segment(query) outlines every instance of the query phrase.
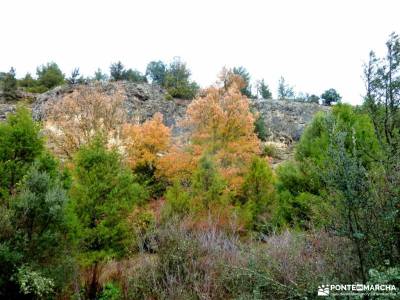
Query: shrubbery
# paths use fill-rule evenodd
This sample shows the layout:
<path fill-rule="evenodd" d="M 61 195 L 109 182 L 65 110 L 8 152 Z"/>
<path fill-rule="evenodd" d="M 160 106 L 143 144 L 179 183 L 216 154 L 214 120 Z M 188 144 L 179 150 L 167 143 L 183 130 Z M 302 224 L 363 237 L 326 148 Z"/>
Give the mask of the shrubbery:
<path fill-rule="evenodd" d="M 153 298 L 160 299 L 185 299 L 198 298 L 221 299 L 233 298 L 254 299 L 272 299 L 314 297 L 319 282 L 354 281 L 353 273 L 356 265 L 348 258 L 351 254 L 351 248 L 338 249 L 336 245 L 340 242 L 344 246 L 349 243 L 344 239 L 336 238 L 324 232 L 315 232 L 308 234 L 297 234 L 286 231 L 279 235 L 271 235 L 267 240 L 265 245 L 259 245 L 253 241 L 242 243 L 235 237 L 227 235 L 211 226 L 209 230 L 199 231 L 189 231 L 177 224 L 168 224 L 158 232 L 158 260 L 144 259 L 140 267 L 133 272 L 129 280 L 128 298 L 133 299 Z"/>

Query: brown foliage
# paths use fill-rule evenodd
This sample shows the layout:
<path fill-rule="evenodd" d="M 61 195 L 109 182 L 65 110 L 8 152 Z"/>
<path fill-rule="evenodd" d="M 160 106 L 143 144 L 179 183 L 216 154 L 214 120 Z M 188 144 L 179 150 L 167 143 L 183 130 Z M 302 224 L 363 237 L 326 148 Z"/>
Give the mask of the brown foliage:
<path fill-rule="evenodd" d="M 240 93 L 240 80 L 237 84 L 234 79 L 227 88 L 212 87 L 206 90 L 204 96 L 197 98 L 188 106 L 186 119 L 182 123 L 188 129 L 190 142 L 188 146 L 184 148 L 180 148 L 170 152 L 163 160 L 164 170 L 168 170 L 169 176 L 176 177 L 173 175 L 185 174 L 193 172 L 201 155 L 208 154 L 214 156 L 217 165 L 223 177 L 228 181 L 229 185 L 232 189 L 238 188 L 242 182 L 241 176 L 250 162 L 254 155 L 259 153 L 260 146 L 259 141 L 254 132 L 254 115 L 250 112 L 248 99 Z M 186 158 L 184 153 L 190 156 Z"/>
<path fill-rule="evenodd" d="M 170 147 L 170 138 L 171 134 L 169 128 L 163 124 L 163 118 L 160 113 L 156 113 L 151 120 L 146 121 L 142 124 L 125 124 L 123 130 L 124 144 L 129 163 L 132 169 L 145 164 L 151 168 L 157 168 L 158 162 L 163 153 Z"/>
<path fill-rule="evenodd" d="M 45 123 L 45 127 L 48 134 L 49 147 L 59 156 L 70 159 L 73 155 L 80 147 L 88 142 L 91 138 L 97 134 L 101 134 L 108 140 L 110 144 L 118 144 L 120 137 L 120 129 L 126 118 L 125 112 L 123 108 L 123 94 L 118 90 L 111 94 L 108 94 L 101 90 L 101 85 L 88 87 L 83 85 L 79 87 L 59 101 L 55 102 L 48 108 L 47 115 L 49 116 Z"/>
<path fill-rule="evenodd" d="M 176 180 L 180 180 L 182 182 L 189 182 L 193 172 L 196 168 L 200 153 L 193 153 L 188 145 L 176 144 L 171 147 L 165 156 L 160 157 L 158 166 L 158 170 L 157 175 L 160 177 L 164 177 L 168 179 L 168 181 L 172 182 Z"/>
<path fill-rule="evenodd" d="M 221 71 L 218 77 L 220 81 L 216 83 L 220 84 L 226 90 L 234 85 L 240 90 L 246 86 L 246 84 L 244 80 L 240 75 L 234 74 L 232 70 L 225 67 L 221 70 Z"/>

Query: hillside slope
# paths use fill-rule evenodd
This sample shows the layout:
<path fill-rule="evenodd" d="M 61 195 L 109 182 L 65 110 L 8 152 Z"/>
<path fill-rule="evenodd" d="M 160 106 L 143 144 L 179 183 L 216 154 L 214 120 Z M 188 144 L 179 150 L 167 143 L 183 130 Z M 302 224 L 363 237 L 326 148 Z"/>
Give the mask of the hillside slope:
<path fill-rule="evenodd" d="M 101 88 L 105 93 L 110 94 L 114 93 L 118 90 L 122 91 L 124 99 L 124 104 L 130 121 L 135 122 L 142 122 L 150 118 L 157 112 L 163 113 L 165 125 L 173 128 L 174 135 L 179 135 L 181 129 L 178 122 L 184 118 L 187 107 L 192 101 L 182 99 L 167 100 L 162 89 L 157 86 L 146 84 L 141 84 L 129 82 L 107 82 L 101 84 Z M 289 144 L 299 139 L 305 127 L 312 119 L 315 114 L 320 111 L 328 111 L 329 107 L 311 103 L 303 103 L 283 100 L 263 99 L 252 99 L 251 104 L 254 110 L 260 114 L 264 120 L 267 130 L 268 140 Z M 66 95 L 72 92 L 76 86 L 71 86 L 65 85 L 53 89 L 45 93 L 38 95 L 31 105 L 34 119 L 39 120 L 46 119 L 47 108 L 50 104 L 60 100 Z M 0 103 L 0 120 L 4 119 L 6 114 L 15 110 L 16 103 Z M 88 84 L 87 88 L 95 88 L 95 84 Z"/>

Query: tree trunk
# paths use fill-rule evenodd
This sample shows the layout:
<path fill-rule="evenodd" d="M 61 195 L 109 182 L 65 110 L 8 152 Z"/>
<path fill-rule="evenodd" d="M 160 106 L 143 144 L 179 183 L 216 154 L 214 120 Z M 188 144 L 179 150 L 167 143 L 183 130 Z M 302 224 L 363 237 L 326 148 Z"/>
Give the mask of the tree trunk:
<path fill-rule="evenodd" d="M 87 293 L 86 291 L 87 297 L 87 299 L 94 300 L 95 300 L 98 292 L 98 264 L 96 261 L 92 269 L 91 280 L 89 285 L 87 288 Z"/>

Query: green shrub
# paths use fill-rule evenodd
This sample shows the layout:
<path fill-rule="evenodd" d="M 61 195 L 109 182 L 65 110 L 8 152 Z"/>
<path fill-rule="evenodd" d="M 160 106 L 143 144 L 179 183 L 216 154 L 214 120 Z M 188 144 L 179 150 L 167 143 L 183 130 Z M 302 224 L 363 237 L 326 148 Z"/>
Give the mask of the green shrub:
<path fill-rule="evenodd" d="M 37 68 L 38 84 L 41 88 L 42 90 L 43 86 L 47 90 L 48 90 L 54 87 L 64 84 L 65 80 L 65 76 L 64 75 L 56 63 L 52 62 L 51 62 Z"/>
<path fill-rule="evenodd" d="M 174 99 L 172 95 L 167 92 L 165 95 L 166 100 L 173 100 Z"/>
<path fill-rule="evenodd" d="M 264 155 L 262 156 L 268 156 L 270 157 L 279 159 L 280 157 L 279 152 L 276 146 L 275 146 L 271 144 L 267 144 L 265 145 L 264 145 L 262 154 Z"/>
<path fill-rule="evenodd" d="M 17 93 L 17 80 L 15 77 L 15 69 L 13 68 L 12 67 L 8 73 L 0 74 L 0 89 L 2 90 L 4 98 L 9 101 L 11 100 L 15 100 L 18 98 Z"/>
<path fill-rule="evenodd" d="M 109 283 L 107 283 L 103 288 L 102 292 L 100 293 L 99 300 L 119 300 L 123 298 L 122 292 L 120 287 L 117 285 L 111 282 Z"/>
<path fill-rule="evenodd" d="M 49 278 L 44 277 L 40 272 L 34 271 L 27 267 L 23 266 L 18 270 L 17 276 L 17 280 L 21 291 L 24 295 L 28 295 L 34 298 L 43 299 L 47 297 L 54 292 L 54 285 L 53 281 Z"/>
<path fill-rule="evenodd" d="M 190 212 L 190 196 L 188 192 L 184 190 L 184 189 L 178 181 L 175 181 L 173 185 L 168 188 L 165 196 L 166 200 L 166 203 L 163 209 L 163 214 L 165 218 L 168 218 L 175 215 L 179 216 L 183 216 Z"/>
<path fill-rule="evenodd" d="M 199 88 L 196 82 L 190 80 L 191 73 L 184 62 L 183 62 L 177 57 L 170 63 L 166 71 L 165 75 L 163 79 L 163 86 L 168 92 L 168 94 L 174 98 L 189 99 L 193 99 L 196 95 Z"/>
<path fill-rule="evenodd" d="M 242 186 L 240 198 L 247 215 L 247 219 L 250 217 L 248 224 L 248 229 L 254 229 L 261 223 L 267 222 L 265 214 L 268 214 L 275 197 L 275 190 L 273 185 L 275 180 L 271 169 L 265 159 L 257 157 L 254 157 L 247 173 L 244 177 L 244 181 Z"/>
<path fill-rule="evenodd" d="M 17 184 L 26 173 L 36 158 L 42 154 L 44 149 L 44 142 L 39 133 L 40 129 L 40 125 L 32 120 L 30 112 L 25 107 L 19 107 L 15 113 L 9 114 L 5 123 L 0 123 L 0 198 L 6 198 L 14 193 Z"/>
<path fill-rule="evenodd" d="M 267 131 L 265 122 L 261 114 L 256 119 L 254 124 L 255 128 L 255 132 L 260 140 L 265 141 L 267 137 Z"/>

